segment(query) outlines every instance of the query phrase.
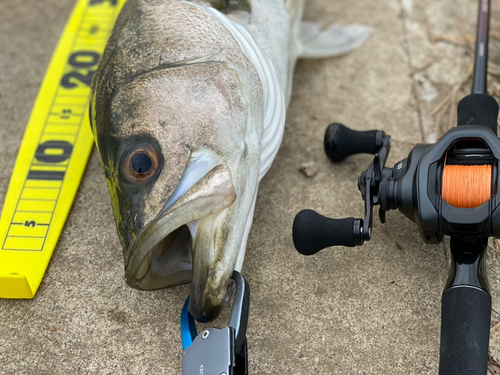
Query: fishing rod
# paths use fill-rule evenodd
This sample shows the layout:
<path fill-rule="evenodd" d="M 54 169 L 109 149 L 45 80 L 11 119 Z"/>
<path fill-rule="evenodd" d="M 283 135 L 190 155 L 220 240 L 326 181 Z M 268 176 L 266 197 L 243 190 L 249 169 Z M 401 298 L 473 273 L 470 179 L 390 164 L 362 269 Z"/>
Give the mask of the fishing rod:
<path fill-rule="evenodd" d="M 500 173 L 500 141 L 497 136 L 498 103 L 486 93 L 489 19 L 490 15 L 490 0 L 480 0 L 472 92 L 458 103 L 458 125 L 446 133 L 434 144 L 417 144 L 408 156 L 390 168 L 385 167 L 390 148 L 390 136 L 381 131 L 354 131 L 338 123 L 330 124 L 326 131 L 324 144 L 326 153 L 333 162 L 338 162 L 352 154 L 365 153 L 374 154 L 374 160 L 358 179 L 358 187 L 365 202 L 365 218 L 330 219 L 308 209 L 298 213 L 293 223 L 293 238 L 296 249 L 304 255 L 312 255 L 329 246 L 359 246 L 371 238 L 374 206 L 379 205 L 379 218 L 384 224 L 386 211 L 397 209 L 416 224 L 424 243 L 440 244 L 445 236 L 450 236 L 451 264 L 442 297 L 442 311 L 439 374 L 452 374 L 483 375 L 487 373 L 489 337 L 492 304 L 486 270 L 486 252 L 489 237 L 500 238 Z"/>

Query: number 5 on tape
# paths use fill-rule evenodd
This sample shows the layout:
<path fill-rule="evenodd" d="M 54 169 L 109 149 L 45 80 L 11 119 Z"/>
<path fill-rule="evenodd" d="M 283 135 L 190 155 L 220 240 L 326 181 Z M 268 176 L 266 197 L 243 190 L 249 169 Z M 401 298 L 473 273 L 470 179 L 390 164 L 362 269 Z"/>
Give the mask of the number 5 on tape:
<path fill-rule="evenodd" d="M 33 298 L 40 284 L 67 217 L 78 188 L 92 148 L 93 140 L 88 117 L 88 109 L 91 92 L 90 84 L 124 0 L 78 0 L 59 42 L 37 97 L 22 143 L 10 183 L 0 222 L 0 298 Z"/>

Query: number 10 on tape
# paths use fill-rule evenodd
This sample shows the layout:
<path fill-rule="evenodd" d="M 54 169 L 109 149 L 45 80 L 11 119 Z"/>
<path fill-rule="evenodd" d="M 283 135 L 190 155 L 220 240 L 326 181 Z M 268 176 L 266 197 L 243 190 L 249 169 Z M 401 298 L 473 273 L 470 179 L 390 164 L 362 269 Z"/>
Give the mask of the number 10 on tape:
<path fill-rule="evenodd" d="M 24 136 L 9 187 L 0 221 L 0 298 L 33 298 L 40 284 L 67 217 L 82 177 L 93 145 L 88 116 L 88 109 L 91 92 L 90 84 L 124 0 L 78 0 L 53 56 L 37 98 Z"/>

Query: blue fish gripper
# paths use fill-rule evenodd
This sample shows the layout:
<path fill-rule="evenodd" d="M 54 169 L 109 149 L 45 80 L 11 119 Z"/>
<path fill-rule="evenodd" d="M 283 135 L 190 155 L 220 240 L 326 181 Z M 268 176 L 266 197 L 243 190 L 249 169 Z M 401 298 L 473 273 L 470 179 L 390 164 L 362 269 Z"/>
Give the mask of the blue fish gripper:
<path fill-rule="evenodd" d="M 183 351 L 182 375 L 196 375 L 200 374 L 209 375 L 248 375 L 248 352 L 246 334 L 248 322 L 250 298 L 250 291 L 248 283 L 239 272 L 234 271 L 232 277 L 236 283 L 236 294 L 232 309 L 229 325 L 223 329 L 209 328 L 198 334 L 194 318 L 189 312 L 189 296 L 187 299 L 182 310 L 180 322 Z"/>

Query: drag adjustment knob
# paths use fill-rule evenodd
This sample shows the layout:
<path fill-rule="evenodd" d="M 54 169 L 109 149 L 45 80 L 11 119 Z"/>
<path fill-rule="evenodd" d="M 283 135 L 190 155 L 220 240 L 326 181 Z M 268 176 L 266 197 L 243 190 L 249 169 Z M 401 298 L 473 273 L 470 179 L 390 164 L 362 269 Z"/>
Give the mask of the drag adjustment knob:
<path fill-rule="evenodd" d="M 294 245 L 298 252 L 304 255 L 312 255 L 327 247 L 338 246 L 354 247 L 357 245 L 361 245 L 363 241 L 361 235 L 362 220 L 353 218 L 333 219 L 323 216 L 312 210 L 303 210 L 296 215 L 293 225 L 293 237 Z"/>
<path fill-rule="evenodd" d="M 373 131 L 356 131 L 338 123 L 334 123 L 329 125 L 326 131 L 324 141 L 324 147 L 326 155 L 334 162 L 338 162 L 350 155 L 361 153 L 376 154 L 381 148 L 385 134 L 383 131 L 371 130 Z"/>

